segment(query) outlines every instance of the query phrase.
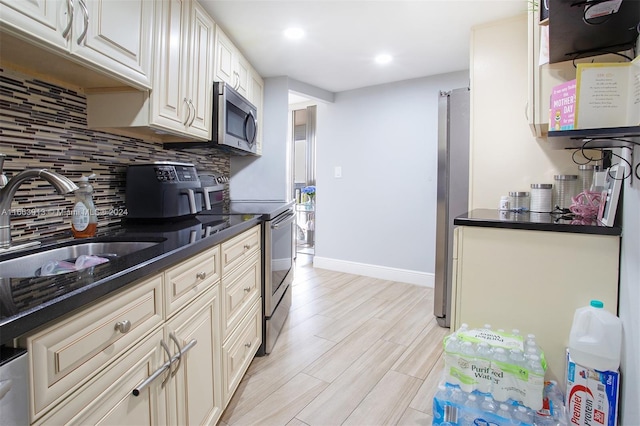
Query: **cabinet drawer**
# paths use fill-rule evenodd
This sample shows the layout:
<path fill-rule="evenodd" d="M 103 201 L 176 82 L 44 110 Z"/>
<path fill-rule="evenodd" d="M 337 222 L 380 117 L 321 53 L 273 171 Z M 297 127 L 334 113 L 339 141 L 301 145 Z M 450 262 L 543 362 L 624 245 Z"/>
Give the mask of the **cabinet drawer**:
<path fill-rule="evenodd" d="M 260 249 L 260 239 L 261 235 L 260 230 L 260 226 L 258 225 L 223 243 L 221 248 L 222 270 L 223 275 L 227 273 L 237 266 L 254 253 Z"/>
<path fill-rule="evenodd" d="M 262 330 L 261 325 L 261 297 L 253 305 L 247 316 L 246 315 L 242 321 L 222 347 L 223 389 L 224 405 L 228 402 L 242 378 L 261 343 Z"/>
<path fill-rule="evenodd" d="M 158 329 L 137 345 L 122 358 L 114 363 L 67 398 L 51 412 L 37 422 L 38 425 L 59 425 L 66 424 L 89 425 L 107 424 L 116 425 L 134 424 L 140 426 L 166 424 L 165 387 L 161 385 L 163 377 L 160 377 L 136 397 L 132 395 L 132 390 L 146 379 L 149 375 L 162 365 L 164 352 L 159 344 L 162 338 L 162 329 Z"/>
<path fill-rule="evenodd" d="M 261 286 L 261 271 L 260 252 L 257 252 L 238 268 L 234 270 L 223 278 L 222 285 L 222 291 L 223 339 L 225 339 L 230 331 L 234 329 L 242 318 L 247 312 L 253 302 L 260 296 Z"/>
<path fill-rule="evenodd" d="M 220 250 L 219 246 L 215 246 L 165 271 L 165 283 L 166 313 L 168 317 L 184 306 L 220 279 Z"/>
<path fill-rule="evenodd" d="M 30 404 L 31 418 L 36 419 L 52 404 L 62 399 L 96 372 L 116 359 L 128 348 L 163 321 L 162 286 L 162 276 L 158 275 L 152 278 L 133 285 L 133 287 L 101 302 L 94 306 L 42 330 L 26 339 L 29 354 L 32 385 L 32 392 Z"/>

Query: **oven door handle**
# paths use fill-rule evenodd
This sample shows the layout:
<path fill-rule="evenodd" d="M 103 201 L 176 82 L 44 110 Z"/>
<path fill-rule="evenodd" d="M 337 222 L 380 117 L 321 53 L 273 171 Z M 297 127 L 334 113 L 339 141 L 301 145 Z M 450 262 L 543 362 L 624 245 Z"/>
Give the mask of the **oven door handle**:
<path fill-rule="evenodd" d="M 278 220 L 273 222 L 271 225 L 271 229 L 275 229 L 276 230 L 283 226 L 293 222 L 295 219 L 295 215 L 293 212 L 289 212 L 291 213 L 288 213 L 282 218 Z"/>

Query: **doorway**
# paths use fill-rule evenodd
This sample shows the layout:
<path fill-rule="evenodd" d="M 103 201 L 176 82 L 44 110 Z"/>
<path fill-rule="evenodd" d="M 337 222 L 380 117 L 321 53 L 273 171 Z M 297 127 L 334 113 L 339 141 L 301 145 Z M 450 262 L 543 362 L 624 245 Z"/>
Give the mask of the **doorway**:
<path fill-rule="evenodd" d="M 299 255 L 306 255 L 312 258 L 315 253 L 316 205 L 316 193 L 315 189 L 316 179 L 315 156 L 317 105 L 312 105 L 291 109 L 291 134 L 293 158 L 293 197 L 296 202 L 297 225 L 296 250 Z"/>

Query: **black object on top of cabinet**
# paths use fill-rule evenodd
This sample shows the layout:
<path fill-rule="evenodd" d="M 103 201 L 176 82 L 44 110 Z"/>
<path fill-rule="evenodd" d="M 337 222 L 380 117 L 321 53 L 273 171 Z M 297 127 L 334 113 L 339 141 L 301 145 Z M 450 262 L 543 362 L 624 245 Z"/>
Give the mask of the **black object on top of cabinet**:
<path fill-rule="evenodd" d="M 585 19 L 585 11 L 589 8 L 604 2 L 600 0 L 549 0 L 549 61 L 553 63 L 627 50 L 634 46 L 638 36 L 637 27 L 640 15 L 640 0 L 623 0 L 618 11 L 613 14 L 591 19 Z"/>

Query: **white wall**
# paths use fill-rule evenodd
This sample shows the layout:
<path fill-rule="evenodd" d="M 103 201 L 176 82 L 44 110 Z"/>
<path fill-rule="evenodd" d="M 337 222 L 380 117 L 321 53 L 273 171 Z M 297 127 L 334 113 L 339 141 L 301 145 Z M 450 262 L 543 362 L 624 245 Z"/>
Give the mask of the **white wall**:
<path fill-rule="evenodd" d="M 317 172 L 316 255 L 314 261 L 315 266 L 432 286 L 434 266 L 437 140 L 437 114 L 439 91 L 468 86 L 468 72 L 461 72 L 417 79 L 337 93 L 333 103 L 318 105 L 316 158 Z M 342 178 L 333 177 L 336 165 L 342 168 Z"/>
<path fill-rule="evenodd" d="M 551 150 L 546 139 L 537 140 L 531 133 L 524 111 L 528 101 L 527 14 L 517 17 L 477 27 L 472 30 L 471 47 L 471 145 L 470 168 L 470 207 L 496 209 L 501 195 L 508 195 L 508 191 L 530 191 L 530 183 L 554 183 L 553 175 L 566 173 L 577 174 L 577 165 L 571 161 L 571 152 L 564 150 Z"/>
<path fill-rule="evenodd" d="M 288 200 L 292 198 L 287 188 L 288 170 L 287 142 L 288 126 L 288 91 L 289 79 L 285 77 L 265 78 L 264 94 L 263 147 L 263 153 L 261 157 L 247 156 L 243 157 L 231 156 L 230 196 L 231 200 Z"/>
<path fill-rule="evenodd" d="M 623 350 L 621 362 L 621 372 L 622 376 L 621 385 L 622 393 L 620 425 L 636 425 L 640 420 L 640 367 L 639 363 L 640 355 L 640 231 L 640 181 L 634 176 L 633 187 L 628 179 L 624 184 L 623 205 L 623 231 L 621 247 L 620 281 L 619 298 L 619 315 L 623 323 Z M 636 146 L 633 158 L 636 165 L 640 160 L 640 148 Z"/>

